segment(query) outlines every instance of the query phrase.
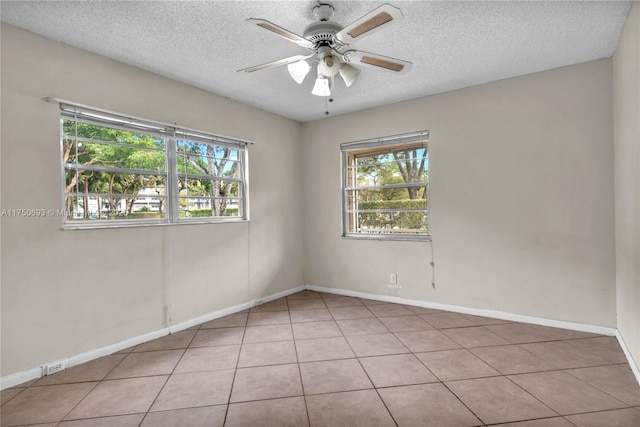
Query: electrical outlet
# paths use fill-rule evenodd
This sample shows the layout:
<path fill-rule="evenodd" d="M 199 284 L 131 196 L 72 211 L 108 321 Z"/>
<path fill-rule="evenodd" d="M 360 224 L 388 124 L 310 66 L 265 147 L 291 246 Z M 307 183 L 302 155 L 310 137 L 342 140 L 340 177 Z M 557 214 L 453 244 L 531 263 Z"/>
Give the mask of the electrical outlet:
<path fill-rule="evenodd" d="M 257 299 L 255 302 L 254 306 L 258 306 L 262 305 L 262 301 L 261 299 Z"/>
<path fill-rule="evenodd" d="M 53 374 L 61 371 L 65 369 L 66 367 L 66 362 L 64 361 L 59 361 L 59 362 L 48 364 L 43 365 L 42 368 L 42 375 L 45 376 Z"/>
<path fill-rule="evenodd" d="M 390 276 L 390 283 L 393 284 L 397 284 L 397 274 L 395 273 L 391 273 Z"/>

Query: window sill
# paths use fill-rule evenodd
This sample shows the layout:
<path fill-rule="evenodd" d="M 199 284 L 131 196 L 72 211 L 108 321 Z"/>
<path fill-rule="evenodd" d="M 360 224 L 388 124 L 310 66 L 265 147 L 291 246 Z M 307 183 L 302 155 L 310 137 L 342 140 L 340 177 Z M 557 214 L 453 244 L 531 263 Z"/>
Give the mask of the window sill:
<path fill-rule="evenodd" d="M 386 241 L 400 241 L 423 242 L 429 242 L 432 238 L 428 235 L 382 235 L 384 234 L 376 235 L 347 234 L 345 234 L 340 237 L 349 240 L 363 240 Z"/>
<path fill-rule="evenodd" d="M 150 227 L 175 226 L 190 225 L 230 224 L 233 223 L 249 223 L 248 219 L 204 220 L 193 219 L 191 220 L 183 220 L 179 222 L 172 223 L 166 222 L 138 222 L 134 223 L 130 222 L 120 222 L 116 224 L 109 222 L 76 224 L 72 223 L 63 224 L 61 228 L 63 231 L 84 230 L 111 229 L 129 228 Z"/>

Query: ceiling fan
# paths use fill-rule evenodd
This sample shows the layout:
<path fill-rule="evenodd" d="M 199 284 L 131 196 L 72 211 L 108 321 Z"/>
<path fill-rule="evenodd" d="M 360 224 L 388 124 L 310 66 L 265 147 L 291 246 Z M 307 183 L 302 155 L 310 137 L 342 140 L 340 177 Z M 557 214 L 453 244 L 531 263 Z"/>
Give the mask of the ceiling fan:
<path fill-rule="evenodd" d="M 330 96 L 334 85 L 334 77 L 339 73 L 347 87 L 351 86 L 359 76 L 361 70 L 351 65 L 353 64 L 382 69 L 401 74 L 408 72 L 412 66 L 411 62 L 353 49 L 349 46 L 361 39 L 399 21 L 404 17 L 399 9 L 389 4 L 384 4 L 345 27 L 329 20 L 334 14 L 334 8 L 328 4 L 319 4 L 313 8 L 313 14 L 318 21 L 307 26 L 301 36 L 264 19 L 249 18 L 248 21 L 279 36 L 307 49 L 311 53 L 306 55 L 298 55 L 242 69 L 237 71 L 253 72 L 269 68 L 286 65 L 291 76 L 297 83 L 301 84 L 311 69 L 309 62 L 317 62 L 317 77 L 311 94 L 319 96 Z"/>

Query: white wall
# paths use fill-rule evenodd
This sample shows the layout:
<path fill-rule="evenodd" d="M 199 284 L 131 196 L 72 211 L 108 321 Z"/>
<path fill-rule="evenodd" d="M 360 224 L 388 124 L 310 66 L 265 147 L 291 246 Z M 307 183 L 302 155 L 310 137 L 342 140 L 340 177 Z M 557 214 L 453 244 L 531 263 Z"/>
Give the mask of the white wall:
<path fill-rule="evenodd" d="M 612 70 L 611 58 L 533 74 L 305 124 L 304 129 L 305 223 L 307 252 L 304 274 L 309 285 L 385 294 L 390 273 L 397 273 L 401 297 L 609 327 L 616 326 L 613 189 Z M 430 248 L 428 243 L 349 240 L 341 238 L 340 143 L 425 129 L 430 131 L 431 232 L 434 244 L 436 289 L 431 288 Z"/>
<path fill-rule="evenodd" d="M 614 110 L 615 190 L 616 279 L 618 323 L 619 331 L 637 365 L 640 365 L 640 2 L 634 2 L 614 56 Z"/>
<path fill-rule="evenodd" d="M 2 218 L 2 376 L 163 328 L 163 327 L 303 284 L 301 220 L 297 213 L 301 196 L 301 124 L 291 121 L 120 63 L 2 24 L 2 94 L 1 208 L 60 208 L 59 106 L 42 100 L 49 95 L 125 113 L 258 142 L 249 148 L 251 221 L 231 224 L 186 225 L 100 230 L 60 231 L 61 218 Z M 165 308 L 171 302 L 172 319 L 168 321 Z"/>

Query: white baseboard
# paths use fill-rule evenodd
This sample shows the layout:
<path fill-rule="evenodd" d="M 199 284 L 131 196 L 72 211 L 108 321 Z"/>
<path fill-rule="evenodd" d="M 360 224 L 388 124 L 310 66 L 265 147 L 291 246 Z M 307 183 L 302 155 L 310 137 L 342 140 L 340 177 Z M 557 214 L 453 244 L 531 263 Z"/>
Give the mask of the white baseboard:
<path fill-rule="evenodd" d="M 559 328 L 604 335 L 611 336 L 616 336 L 617 330 L 614 328 L 557 320 L 534 317 L 491 310 L 471 308 L 460 306 L 450 305 L 426 301 L 409 299 L 385 295 L 374 294 L 334 288 L 329 288 L 310 285 L 305 285 L 306 289 L 321 292 L 388 302 L 453 312 L 488 317 L 518 322 Z"/>
<path fill-rule="evenodd" d="M 638 366 L 632 356 L 624 340 L 619 331 L 616 332 L 616 337 L 627 359 L 631 369 L 634 374 L 637 381 L 640 385 L 640 370 Z"/>
<path fill-rule="evenodd" d="M 165 334 L 178 332 L 200 324 L 244 310 L 255 306 L 257 300 L 252 301 L 221 310 L 179 323 L 168 328 L 169 332 Z M 305 289 L 304 285 L 260 298 L 263 304 L 264 303 L 281 298 Z"/>
<path fill-rule="evenodd" d="M 32 380 L 41 377 L 42 373 L 42 367 L 33 368 L 23 371 L 16 373 L 0 378 L 0 391 Z"/>
<path fill-rule="evenodd" d="M 64 361 L 67 368 L 81 364 L 158 338 L 184 330 L 194 326 L 251 308 L 256 305 L 256 301 L 254 300 L 213 312 L 158 330 L 121 341 L 117 343 L 95 349 L 68 357 L 68 358 L 49 363 L 53 363 Z M 27 370 L 8 375 L 4 377 L 0 378 L 0 391 L 32 380 L 42 377 L 42 367 L 36 367 Z M 263 303 L 278 299 L 305 289 L 305 285 L 290 289 L 260 298 Z"/>
<path fill-rule="evenodd" d="M 306 289 L 306 285 L 303 285 L 298 287 L 294 288 L 267 296 L 262 298 L 262 302 L 264 303 L 276 300 L 289 295 L 302 291 Z"/>

